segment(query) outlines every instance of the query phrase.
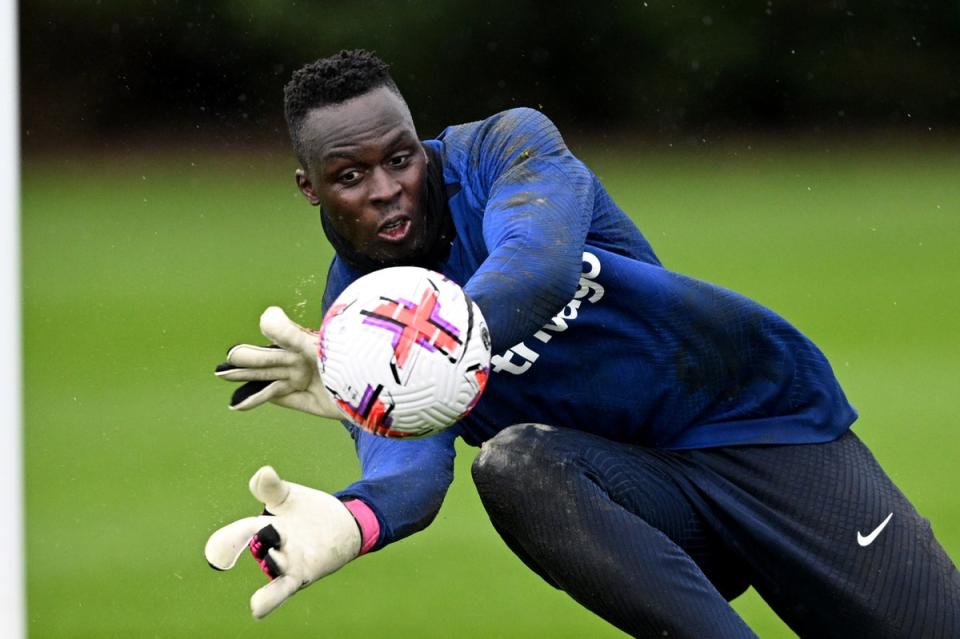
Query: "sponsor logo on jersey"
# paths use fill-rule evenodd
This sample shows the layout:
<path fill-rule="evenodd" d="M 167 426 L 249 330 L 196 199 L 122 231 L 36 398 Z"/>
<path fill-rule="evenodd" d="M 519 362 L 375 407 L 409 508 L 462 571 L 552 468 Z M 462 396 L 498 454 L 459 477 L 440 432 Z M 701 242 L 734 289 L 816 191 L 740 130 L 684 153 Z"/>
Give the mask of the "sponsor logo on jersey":
<path fill-rule="evenodd" d="M 547 344 L 554 336 L 567 330 L 570 323 L 576 320 L 584 302 L 597 303 L 604 295 L 604 287 L 595 281 L 601 270 L 600 260 L 592 253 L 584 252 L 582 259 L 585 270 L 581 274 L 577 289 L 572 300 L 556 315 L 530 338 L 508 349 L 501 355 L 496 355 L 491 358 L 492 371 L 496 373 L 503 372 L 520 375 L 529 370 L 539 357 L 537 350 L 543 344 Z"/>

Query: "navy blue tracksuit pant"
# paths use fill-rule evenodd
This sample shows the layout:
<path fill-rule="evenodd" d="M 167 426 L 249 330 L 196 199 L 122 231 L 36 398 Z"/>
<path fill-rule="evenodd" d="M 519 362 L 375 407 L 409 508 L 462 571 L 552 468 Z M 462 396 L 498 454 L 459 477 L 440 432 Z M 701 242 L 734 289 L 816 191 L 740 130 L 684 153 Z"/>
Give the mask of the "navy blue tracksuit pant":
<path fill-rule="evenodd" d="M 544 579 L 619 628 L 637 637 L 726 638 L 756 636 L 727 602 L 752 585 L 780 617 L 801 637 L 960 638 L 960 573 L 934 537 L 930 526 L 891 481 L 852 431 L 826 444 L 731 447 L 683 451 L 658 450 L 613 442 L 587 433 L 532 424 L 511 426 L 484 444 L 473 466 L 474 479 L 491 521 L 511 549 Z"/>

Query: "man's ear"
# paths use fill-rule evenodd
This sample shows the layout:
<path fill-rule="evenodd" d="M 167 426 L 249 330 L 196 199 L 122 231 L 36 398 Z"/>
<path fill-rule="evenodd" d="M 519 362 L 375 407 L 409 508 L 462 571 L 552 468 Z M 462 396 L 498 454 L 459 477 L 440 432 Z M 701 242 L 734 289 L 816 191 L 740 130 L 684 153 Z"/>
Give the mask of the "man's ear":
<path fill-rule="evenodd" d="M 320 199 L 315 190 L 312 184 L 308 178 L 304 170 L 301 168 L 296 170 L 295 174 L 295 178 L 298 188 L 311 205 L 316 206 L 320 204 Z"/>

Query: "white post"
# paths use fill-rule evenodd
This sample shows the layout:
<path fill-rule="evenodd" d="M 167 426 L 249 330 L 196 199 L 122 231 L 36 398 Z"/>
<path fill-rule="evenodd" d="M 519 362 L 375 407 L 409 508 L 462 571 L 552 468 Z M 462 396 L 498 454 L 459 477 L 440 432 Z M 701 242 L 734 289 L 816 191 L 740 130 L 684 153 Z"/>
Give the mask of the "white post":
<path fill-rule="evenodd" d="M 6 521 L 13 522 L 5 530 L 5 576 L 0 581 L 0 626 L 3 636 L 18 639 L 25 636 L 25 599 L 22 438 L 21 314 L 20 249 L 20 230 L 19 219 L 20 195 L 18 48 L 17 2 L 3 2 L 0 9 L 0 301 L 0 351 L 3 355 L 0 365 L 0 509 Z"/>

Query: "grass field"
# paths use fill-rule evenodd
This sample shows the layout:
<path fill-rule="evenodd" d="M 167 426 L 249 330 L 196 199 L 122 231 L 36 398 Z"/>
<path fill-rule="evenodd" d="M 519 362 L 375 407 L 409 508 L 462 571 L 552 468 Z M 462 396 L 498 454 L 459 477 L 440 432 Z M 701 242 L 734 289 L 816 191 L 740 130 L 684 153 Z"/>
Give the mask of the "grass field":
<path fill-rule="evenodd" d="M 244 561 L 230 574 L 209 570 L 201 553 L 207 535 L 219 525 L 258 510 L 245 482 L 262 463 L 273 463 L 285 478 L 334 491 L 358 473 L 350 442 L 338 425 L 271 407 L 240 416 L 226 410 L 230 387 L 211 374 L 230 344 L 258 340 L 257 317 L 266 305 L 279 303 L 304 323 L 316 325 L 325 270 L 330 256 L 315 213 L 293 188 L 293 162 L 285 151 L 258 151 L 226 158 L 195 150 L 151 156 L 31 158 L 24 163 L 23 246 L 28 623 L 31 637 L 599 637 L 623 636 L 529 573 L 503 546 L 483 513 L 467 472 L 475 450 L 461 447 L 457 477 L 437 520 L 427 531 L 356 562 L 308 589 L 263 622 L 251 621 L 247 600 L 263 577 L 253 562 Z M 583 153 L 622 206 L 633 215 L 667 266 L 738 290 L 771 306 L 811 336 L 826 352 L 861 417 L 855 429 L 926 517 L 953 558 L 960 558 L 959 440 L 960 338 L 960 154 L 943 149 L 892 145 L 833 149 L 755 143 L 689 151 L 646 148 L 635 154 L 588 149 Z M 748 593 L 734 604 L 762 638 L 793 636 L 754 594 Z"/>

